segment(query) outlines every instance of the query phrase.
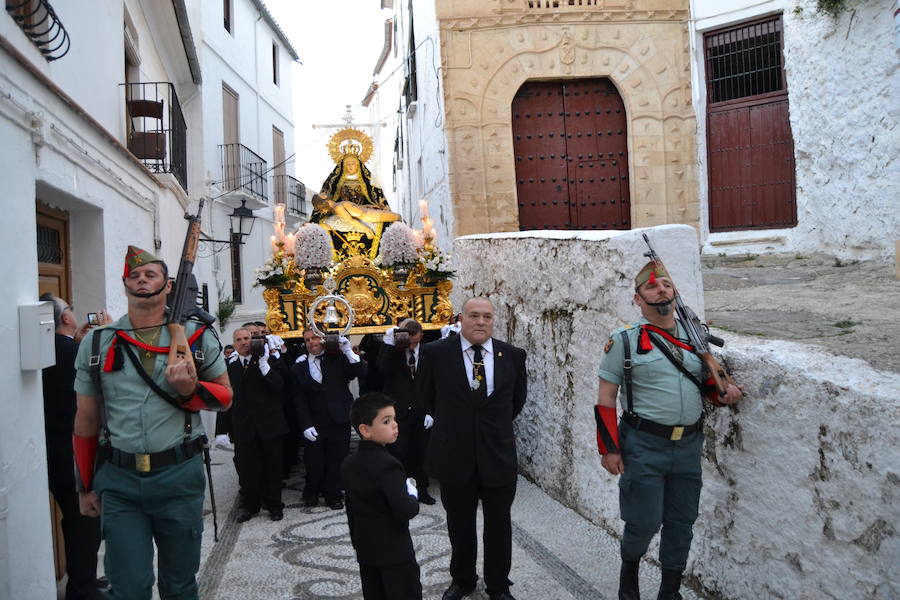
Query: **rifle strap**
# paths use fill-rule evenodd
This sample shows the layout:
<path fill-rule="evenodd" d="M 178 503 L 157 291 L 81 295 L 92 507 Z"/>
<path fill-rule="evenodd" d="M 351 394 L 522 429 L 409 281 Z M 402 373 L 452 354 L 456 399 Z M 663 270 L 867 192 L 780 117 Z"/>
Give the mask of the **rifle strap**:
<path fill-rule="evenodd" d="M 706 386 L 685 367 L 682 362 L 677 359 L 669 349 L 665 343 L 661 341 L 653 331 L 648 331 L 649 335 L 655 345 L 670 362 L 693 383 L 697 386 L 701 394 L 704 394 L 708 391 Z"/>
<path fill-rule="evenodd" d="M 128 344 L 124 344 L 125 352 L 135 369 L 144 381 L 156 395 L 184 413 L 184 442 L 189 441 L 192 430 L 191 412 L 184 409 L 178 399 L 168 394 L 147 374 L 138 358 Z"/>

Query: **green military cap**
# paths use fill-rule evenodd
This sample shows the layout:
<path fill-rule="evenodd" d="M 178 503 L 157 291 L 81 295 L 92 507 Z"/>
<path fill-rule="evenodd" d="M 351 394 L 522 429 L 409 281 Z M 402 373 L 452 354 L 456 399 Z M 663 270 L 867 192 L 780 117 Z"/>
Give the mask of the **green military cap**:
<path fill-rule="evenodd" d="M 164 261 L 146 251 L 135 246 L 129 245 L 126 253 L 123 278 L 127 278 L 132 268 L 136 268 L 147 264 L 156 262 L 165 265 Z"/>
<path fill-rule="evenodd" d="M 649 261 L 644 265 L 635 278 L 635 290 L 637 290 L 645 283 L 649 281 L 654 281 L 658 277 L 665 277 L 671 279 L 669 274 L 664 265 L 653 261 Z"/>

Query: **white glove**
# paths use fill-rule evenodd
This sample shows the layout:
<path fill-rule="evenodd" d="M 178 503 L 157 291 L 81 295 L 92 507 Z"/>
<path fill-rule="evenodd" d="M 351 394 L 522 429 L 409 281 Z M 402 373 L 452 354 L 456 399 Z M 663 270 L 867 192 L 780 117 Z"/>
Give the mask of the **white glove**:
<path fill-rule="evenodd" d="M 268 361 L 270 354 L 269 347 L 267 343 L 264 347 L 264 353 L 259 359 L 258 363 L 260 372 L 263 376 L 267 375 L 271 368 Z"/>
<path fill-rule="evenodd" d="M 304 437 L 311 442 L 316 442 L 319 435 L 315 427 L 310 427 L 303 431 Z"/>
<path fill-rule="evenodd" d="M 423 424 L 425 429 L 430 429 L 433 425 L 434 421 L 433 417 L 429 414 L 426 414 L 424 419 L 424 423 Z"/>
<path fill-rule="evenodd" d="M 418 499 L 418 491 L 415 482 L 412 478 L 406 478 L 406 485 L 408 494 Z"/>
<path fill-rule="evenodd" d="M 360 358 L 353 350 L 352 345 L 349 339 L 343 336 L 339 337 L 339 348 L 349 361 L 351 363 L 355 363 L 360 362 Z"/>
<path fill-rule="evenodd" d="M 231 446 L 230 438 L 229 438 L 228 434 L 220 434 L 215 437 L 214 446 L 217 447 L 227 448 Z"/>
<path fill-rule="evenodd" d="M 395 344 L 394 337 L 395 331 L 399 328 L 392 326 L 384 333 L 382 342 L 387 345 L 394 346 Z"/>
<path fill-rule="evenodd" d="M 458 334 L 461 329 L 461 324 L 458 322 L 452 325 L 446 325 L 441 328 L 441 338 L 443 339 L 447 337 L 452 333 L 456 333 Z"/>
<path fill-rule="evenodd" d="M 266 344 L 271 354 L 277 358 L 280 358 L 281 351 L 284 346 L 284 342 L 282 338 L 273 334 L 266 335 Z"/>

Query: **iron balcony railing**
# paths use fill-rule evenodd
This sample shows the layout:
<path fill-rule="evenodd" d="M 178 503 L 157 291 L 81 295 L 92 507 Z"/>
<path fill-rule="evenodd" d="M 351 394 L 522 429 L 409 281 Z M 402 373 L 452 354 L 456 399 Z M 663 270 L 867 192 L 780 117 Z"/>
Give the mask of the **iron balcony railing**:
<path fill-rule="evenodd" d="M 127 147 L 132 154 L 139 159 L 154 173 L 172 173 L 187 192 L 187 153 L 186 126 L 181 107 L 173 84 L 168 82 L 143 82 L 121 84 L 125 89 L 125 99 L 127 123 Z"/>
<path fill-rule="evenodd" d="M 242 190 L 268 203 L 267 186 L 267 162 L 253 151 L 239 143 L 220 144 L 222 164 L 222 183 L 224 191 L 231 191 Z"/>
<path fill-rule="evenodd" d="M 71 46 L 71 42 L 67 32 L 53 8 L 47 0 L 6 0 L 6 9 L 8 13 L 48 61 L 58 60 L 67 54 Z"/>
<path fill-rule="evenodd" d="M 273 175 L 272 190 L 275 202 L 285 204 L 288 212 L 296 216 L 302 217 L 306 217 L 305 201 L 305 185 L 290 175 Z"/>

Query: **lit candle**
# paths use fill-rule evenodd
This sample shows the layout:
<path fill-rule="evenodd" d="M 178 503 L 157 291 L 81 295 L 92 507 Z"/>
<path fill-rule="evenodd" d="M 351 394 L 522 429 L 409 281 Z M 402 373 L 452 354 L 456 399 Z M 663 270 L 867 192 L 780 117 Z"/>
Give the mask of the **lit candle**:
<path fill-rule="evenodd" d="M 277 253 L 278 251 L 278 241 L 275 235 L 271 236 L 271 244 L 273 253 Z"/>
<path fill-rule="evenodd" d="M 285 246 L 284 250 L 287 255 L 292 256 L 294 255 L 295 239 L 295 234 L 290 233 L 285 236 Z"/>

